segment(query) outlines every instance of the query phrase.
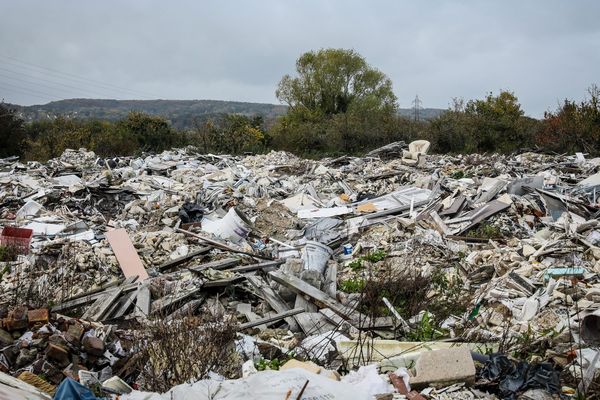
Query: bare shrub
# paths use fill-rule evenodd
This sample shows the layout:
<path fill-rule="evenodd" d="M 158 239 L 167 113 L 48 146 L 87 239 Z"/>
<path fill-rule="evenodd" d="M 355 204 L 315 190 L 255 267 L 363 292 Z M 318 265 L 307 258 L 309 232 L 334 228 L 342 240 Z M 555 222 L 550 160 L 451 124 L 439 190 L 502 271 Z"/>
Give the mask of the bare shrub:
<path fill-rule="evenodd" d="M 138 382 L 144 390 L 165 392 L 176 385 L 205 378 L 211 371 L 230 376 L 233 364 L 237 366 L 236 354 L 234 350 L 234 340 L 236 336 L 236 326 L 232 317 L 211 318 L 188 315 L 180 319 L 171 320 L 161 317 L 147 322 L 137 333 L 138 353 L 137 368 L 139 372 Z"/>

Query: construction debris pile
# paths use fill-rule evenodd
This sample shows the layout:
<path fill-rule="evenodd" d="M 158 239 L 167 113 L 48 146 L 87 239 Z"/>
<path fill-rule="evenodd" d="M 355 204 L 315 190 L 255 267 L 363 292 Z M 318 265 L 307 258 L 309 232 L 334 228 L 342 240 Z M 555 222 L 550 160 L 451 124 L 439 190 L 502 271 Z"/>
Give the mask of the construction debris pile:
<path fill-rule="evenodd" d="M 453 156 L 428 154 L 429 142 L 393 143 L 362 158 L 345 156 L 308 161 L 283 152 L 240 157 L 199 154 L 192 147 L 139 157 L 103 159 L 86 150 L 71 150 L 46 163 L 0 160 L 0 389 L 0 398 L 60 398 L 87 390 L 89 398 L 154 399 L 254 398 L 259 399 L 380 399 L 565 398 L 598 391 L 600 328 L 600 159 L 538 154 Z"/>

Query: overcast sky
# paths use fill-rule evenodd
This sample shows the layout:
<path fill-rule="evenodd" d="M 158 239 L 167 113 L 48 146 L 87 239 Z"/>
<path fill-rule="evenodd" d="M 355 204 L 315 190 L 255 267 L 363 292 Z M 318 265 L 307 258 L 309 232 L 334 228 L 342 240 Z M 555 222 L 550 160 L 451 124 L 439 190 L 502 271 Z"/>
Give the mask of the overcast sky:
<path fill-rule="evenodd" d="M 600 1 L 387 1 L 284 1 L 132 1 L 0 0 L 0 99 L 19 104 L 40 104 L 57 99 L 77 97 L 131 99 L 213 99 L 276 103 L 274 92 L 278 81 L 285 73 L 292 73 L 297 57 L 307 50 L 332 47 L 353 48 L 391 78 L 401 107 L 408 108 L 417 93 L 424 107 L 446 108 L 453 97 L 482 98 L 487 92 L 508 89 L 514 91 L 529 116 L 541 116 L 545 110 L 554 109 L 562 98 L 583 99 L 589 84 L 600 83 Z"/>

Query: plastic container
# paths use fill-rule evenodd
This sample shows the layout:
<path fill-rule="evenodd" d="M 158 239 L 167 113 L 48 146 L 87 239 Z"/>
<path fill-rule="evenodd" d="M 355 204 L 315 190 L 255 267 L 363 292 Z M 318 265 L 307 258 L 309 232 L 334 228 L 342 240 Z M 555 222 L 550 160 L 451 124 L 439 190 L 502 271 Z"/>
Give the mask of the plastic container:
<path fill-rule="evenodd" d="M 305 246 L 302 252 L 302 258 L 305 270 L 314 270 L 323 273 L 326 267 L 328 260 L 332 257 L 333 253 L 332 249 L 325 245 L 321 243 L 314 241 L 307 241 Z"/>
<path fill-rule="evenodd" d="M 31 240 L 33 235 L 33 229 L 13 227 L 8 226 L 3 228 L 0 234 L 0 244 L 4 246 L 15 247 L 19 254 L 28 254 L 30 249 Z"/>
<path fill-rule="evenodd" d="M 351 244 L 345 244 L 343 247 L 343 254 L 346 255 L 351 255 L 353 251 L 353 245 Z"/>
<path fill-rule="evenodd" d="M 248 234 L 250 233 L 252 224 L 245 215 L 233 207 L 232 207 L 222 219 L 215 221 L 207 221 L 203 222 L 203 230 L 207 232 L 212 233 L 219 238 L 231 240 L 233 242 L 238 243 L 247 238 Z"/>

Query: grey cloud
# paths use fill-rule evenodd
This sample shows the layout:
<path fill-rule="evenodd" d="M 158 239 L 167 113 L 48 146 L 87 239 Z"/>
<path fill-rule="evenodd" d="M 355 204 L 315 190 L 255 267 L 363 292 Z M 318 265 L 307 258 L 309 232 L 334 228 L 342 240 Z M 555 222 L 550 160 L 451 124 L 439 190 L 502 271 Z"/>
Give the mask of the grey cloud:
<path fill-rule="evenodd" d="M 186 1 L 121 1 L 83 2 L 70 0 L 12 2 L 0 0 L 3 4 L 0 16 L 0 67 L 38 76 L 42 70 L 22 68 L 2 56 L 9 56 L 54 70 L 161 98 L 201 98 L 269 102 L 276 102 L 274 88 L 283 74 L 293 72 L 295 60 L 303 51 L 328 47 L 353 48 L 366 57 L 367 61 L 390 76 L 402 107 L 408 107 L 417 92 L 426 107 L 446 107 L 453 97 L 480 98 L 490 91 L 509 89 L 516 93 L 528 114 L 538 116 L 564 98 L 581 99 L 588 85 L 598 81 L 597 68 L 600 63 L 600 3 L 593 1 L 506 1 L 498 2 L 456 1 L 403 2 L 390 0 L 373 2 L 334 0 L 282 1 L 277 0 L 208 2 Z M 0 98 L 24 104 L 47 102 L 49 97 L 99 97 L 129 98 L 137 96 L 122 90 L 86 86 L 85 82 L 41 75 L 51 82 L 58 82 L 82 88 L 69 90 L 63 85 L 40 81 L 40 86 L 26 82 L 35 79 L 0 70 Z"/>

